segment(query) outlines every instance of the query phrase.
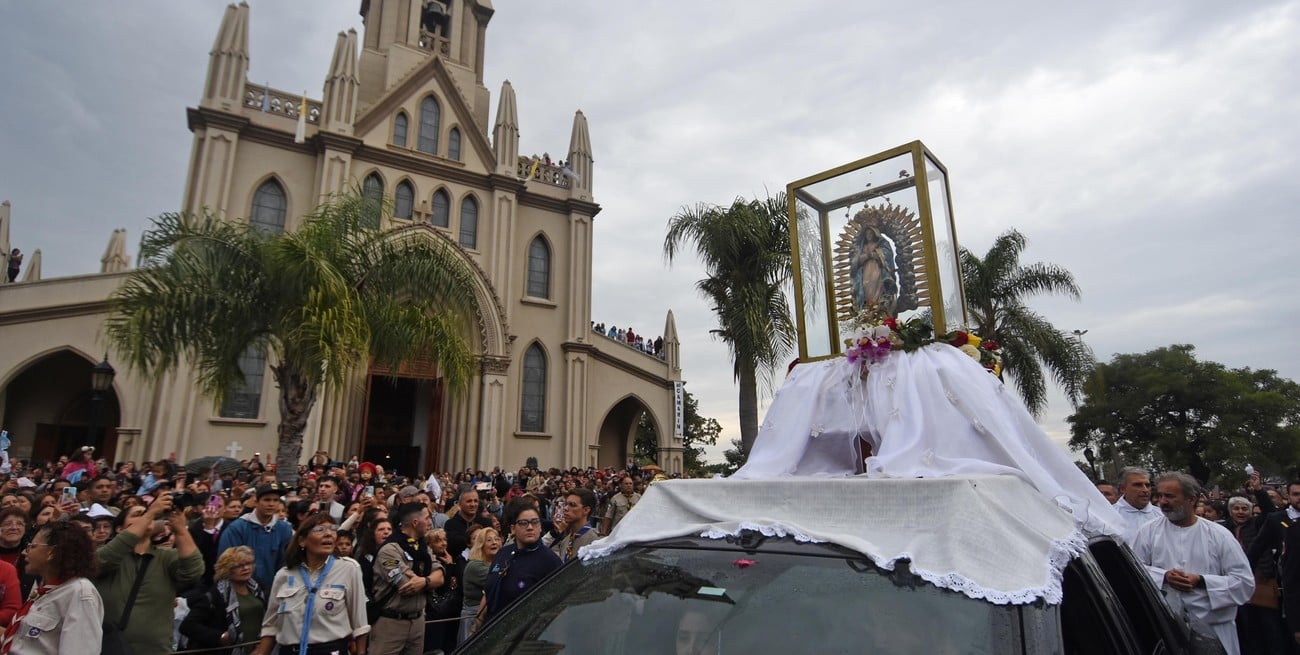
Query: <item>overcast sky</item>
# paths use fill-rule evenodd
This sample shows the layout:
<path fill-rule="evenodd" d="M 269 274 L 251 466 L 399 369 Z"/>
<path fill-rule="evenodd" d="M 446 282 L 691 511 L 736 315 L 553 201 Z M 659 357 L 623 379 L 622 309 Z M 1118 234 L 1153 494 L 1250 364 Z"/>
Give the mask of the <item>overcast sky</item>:
<path fill-rule="evenodd" d="M 574 110 L 587 114 L 595 157 L 595 198 L 604 208 L 596 220 L 592 319 L 659 335 L 669 308 L 676 314 L 688 387 L 724 426 L 724 441 L 737 436 L 736 393 L 725 348 L 707 335 L 717 321 L 693 289 L 703 270 L 689 257 L 668 268 L 661 257 L 665 220 L 684 205 L 775 193 L 793 180 L 920 138 L 948 166 L 959 241 L 981 253 L 999 233 L 1015 227 L 1030 239 L 1025 261 L 1049 261 L 1073 271 L 1083 291 L 1082 302 L 1047 299 L 1033 304 L 1063 330 L 1083 329 L 1100 359 L 1177 343 L 1194 343 L 1200 358 L 1300 377 L 1300 357 L 1289 329 L 1300 323 L 1294 218 L 1300 195 L 1294 176 L 1300 143 L 1300 3 L 1261 0 L 1244 3 L 869 2 L 736 0 L 643 2 L 498 0 L 487 35 L 486 83 L 495 101 L 503 80 L 510 79 L 518 95 L 522 153 L 566 154 Z M 128 228 L 131 256 L 149 217 L 179 207 L 191 145 L 184 108 L 197 105 L 212 43 L 226 3 L 209 1 L 123 0 L 96 2 L 0 2 L 0 197 L 13 202 L 12 244 L 28 252 L 41 248 L 45 277 L 94 272 L 114 227 Z M 249 80 L 319 98 L 338 30 L 362 28 L 358 0 L 251 0 Z M 1057 394 L 1042 421 L 1047 432 L 1064 440 L 1070 406 Z"/>

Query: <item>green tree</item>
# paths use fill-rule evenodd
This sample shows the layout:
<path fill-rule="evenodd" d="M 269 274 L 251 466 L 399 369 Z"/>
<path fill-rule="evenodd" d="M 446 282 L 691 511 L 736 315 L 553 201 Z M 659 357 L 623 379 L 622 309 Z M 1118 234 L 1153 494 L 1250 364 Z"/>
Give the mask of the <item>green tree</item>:
<path fill-rule="evenodd" d="M 721 426 L 715 418 L 701 416 L 698 411 L 698 401 L 688 390 L 684 395 L 684 409 L 683 468 L 686 472 L 694 474 L 704 469 L 704 447 L 715 445 L 721 433 Z M 648 414 L 643 413 L 638 422 L 636 437 L 634 441 L 634 456 L 639 464 L 658 463 L 658 439 Z"/>
<path fill-rule="evenodd" d="M 452 389 L 464 388 L 472 374 L 473 359 L 466 337 L 474 301 L 472 273 L 461 263 L 448 241 L 413 230 L 388 234 L 367 227 L 386 207 L 355 192 L 332 198 L 307 216 L 296 231 L 273 235 L 212 215 L 165 214 L 155 219 L 141 241 L 141 264 L 112 296 L 106 334 L 129 366 L 155 381 L 187 361 L 199 387 L 219 404 L 244 381 L 238 361 L 247 350 L 265 351 L 279 392 L 277 471 L 282 482 L 296 475 L 306 420 L 323 386 L 344 384 L 350 373 L 373 360 L 396 371 L 401 361 L 428 360 L 436 364 Z"/>
<path fill-rule="evenodd" d="M 743 443 L 738 439 L 731 439 L 731 447 L 724 451 L 724 462 L 712 464 L 703 467 L 704 472 L 711 474 L 721 474 L 725 476 L 730 476 L 743 466 L 748 456 L 748 452 L 744 447 Z"/>
<path fill-rule="evenodd" d="M 663 252 L 670 265 L 678 254 L 688 247 L 693 247 L 706 270 L 707 277 L 697 282 L 697 289 L 707 299 L 718 319 L 719 327 L 710 332 L 726 344 L 733 364 L 733 375 L 739 386 L 739 419 L 742 441 L 747 452 L 758 434 L 758 387 L 760 382 L 771 385 L 773 371 L 781 365 L 794 344 L 795 330 L 785 291 L 792 276 L 791 250 L 785 195 L 779 193 L 775 198 L 748 200 L 739 197 L 728 207 L 705 204 L 683 209 L 669 219 Z"/>
<path fill-rule="evenodd" d="M 1117 355 L 1110 363 L 1098 364 L 1096 382 L 1086 386 L 1084 400 L 1070 418 L 1072 448 L 1117 449 L 1123 463 L 1144 466 L 1157 471 L 1183 470 L 1204 482 L 1238 484 L 1244 479 L 1244 466 L 1249 463 L 1263 471 L 1290 472 L 1300 461 L 1300 386 L 1270 370 L 1230 369 L 1219 363 L 1197 361 L 1192 345 L 1173 345 L 1144 353 Z"/>
<path fill-rule="evenodd" d="M 1026 245 L 1026 238 L 1013 228 L 999 236 L 983 259 L 962 247 L 960 255 L 967 304 L 972 327 L 981 338 L 995 340 L 1001 347 L 1004 374 L 1011 377 L 1027 407 L 1037 416 L 1046 407 L 1047 395 L 1044 367 L 1072 401 L 1076 401 L 1094 365 L 1092 354 L 1079 338 L 1056 328 L 1044 317 L 1028 308 L 1026 299 L 1039 294 L 1062 294 L 1078 300 L 1080 292 L 1072 274 L 1060 267 L 1046 263 L 1020 264 L 1020 256 Z"/>

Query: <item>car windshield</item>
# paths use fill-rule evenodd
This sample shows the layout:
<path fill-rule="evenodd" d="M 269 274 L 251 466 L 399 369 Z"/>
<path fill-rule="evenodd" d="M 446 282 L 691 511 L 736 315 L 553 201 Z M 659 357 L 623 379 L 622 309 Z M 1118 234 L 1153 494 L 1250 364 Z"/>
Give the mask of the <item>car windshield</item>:
<path fill-rule="evenodd" d="M 649 547 L 626 550 L 603 558 L 566 567 L 515 606 L 461 653 L 576 653 L 600 655 L 752 655 L 764 653 L 1005 653 L 1020 649 L 1019 610 L 995 605 L 937 588 L 904 571 L 886 572 L 860 557 L 814 555 L 691 548 Z"/>

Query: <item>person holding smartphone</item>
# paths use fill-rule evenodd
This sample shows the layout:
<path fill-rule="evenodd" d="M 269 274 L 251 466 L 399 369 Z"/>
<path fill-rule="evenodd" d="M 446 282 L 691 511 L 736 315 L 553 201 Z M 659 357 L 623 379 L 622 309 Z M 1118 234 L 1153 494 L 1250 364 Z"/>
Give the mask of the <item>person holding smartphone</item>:
<path fill-rule="evenodd" d="M 233 521 L 238 519 L 243 510 L 242 500 L 238 499 L 227 500 L 222 494 L 212 493 L 202 510 L 201 517 L 191 522 L 187 528 L 204 560 L 205 568 L 203 579 L 204 586 L 212 586 L 216 562 L 221 551 L 218 549 L 221 532 Z"/>

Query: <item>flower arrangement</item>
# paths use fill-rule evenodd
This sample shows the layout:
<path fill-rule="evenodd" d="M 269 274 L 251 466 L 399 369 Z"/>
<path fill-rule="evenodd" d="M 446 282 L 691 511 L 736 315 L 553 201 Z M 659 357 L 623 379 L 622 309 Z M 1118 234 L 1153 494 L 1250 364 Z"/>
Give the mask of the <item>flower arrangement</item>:
<path fill-rule="evenodd" d="M 903 321 L 887 314 L 876 305 L 862 310 L 851 322 L 850 326 L 859 336 L 845 340 L 845 353 L 847 361 L 860 367 L 863 378 L 867 375 L 870 366 L 885 361 L 893 350 L 910 352 L 931 343 L 948 343 L 974 359 L 997 377 L 1001 378 L 1002 362 L 999 345 L 993 339 L 984 339 L 969 331 L 959 330 L 936 336 L 931 325 L 920 316 Z"/>

